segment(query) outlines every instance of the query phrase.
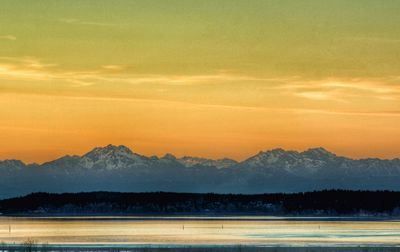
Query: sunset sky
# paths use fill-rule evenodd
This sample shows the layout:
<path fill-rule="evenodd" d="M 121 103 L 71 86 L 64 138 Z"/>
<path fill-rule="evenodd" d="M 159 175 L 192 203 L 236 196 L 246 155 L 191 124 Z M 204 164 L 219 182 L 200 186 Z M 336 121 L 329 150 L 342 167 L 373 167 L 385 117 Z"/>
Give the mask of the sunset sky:
<path fill-rule="evenodd" d="M 239 160 L 263 150 L 279 147 L 298 150 L 321 146 L 338 154 L 357 158 L 366 157 L 394 158 L 400 155 L 400 1 L 348 1 L 222 0 L 214 1 L 202 0 L 84 1 L 2 0 L 0 6 L 0 159 L 20 159 L 27 162 L 42 162 L 68 154 L 82 154 L 96 146 L 110 144 L 124 144 L 136 152 L 147 155 L 191 155 L 215 158 L 230 157 Z"/>

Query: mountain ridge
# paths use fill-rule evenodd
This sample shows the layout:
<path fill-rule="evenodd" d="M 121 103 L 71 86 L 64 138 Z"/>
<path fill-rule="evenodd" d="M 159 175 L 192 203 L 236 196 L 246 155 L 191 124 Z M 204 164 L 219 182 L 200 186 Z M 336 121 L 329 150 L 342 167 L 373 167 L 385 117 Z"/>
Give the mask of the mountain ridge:
<path fill-rule="evenodd" d="M 67 157 L 82 157 L 87 155 L 95 151 L 105 150 L 110 149 L 122 149 L 133 154 L 149 158 L 156 158 L 160 159 L 166 157 L 171 156 L 178 160 L 188 158 L 218 161 L 226 160 L 233 161 L 236 163 L 240 163 L 252 157 L 256 156 L 260 154 L 279 152 L 280 151 L 288 153 L 304 154 L 309 153 L 317 152 L 338 157 L 345 158 L 351 160 L 356 160 L 360 161 L 365 160 L 378 160 L 387 161 L 400 160 L 400 157 L 390 158 L 368 157 L 358 158 L 354 158 L 341 155 L 337 155 L 336 153 L 330 151 L 323 147 L 311 147 L 302 151 L 281 148 L 279 147 L 260 151 L 256 154 L 252 156 L 246 158 L 241 161 L 239 161 L 233 158 L 225 157 L 217 158 L 215 159 L 206 157 L 198 156 L 185 155 L 178 157 L 171 153 L 167 153 L 160 157 L 155 155 L 147 156 L 134 152 L 128 147 L 124 145 L 117 145 L 109 144 L 102 147 L 95 147 L 91 150 L 81 155 L 75 154 L 66 154 L 55 159 L 51 160 L 45 161 L 41 163 L 34 162 L 30 163 L 19 159 L 13 158 L 6 159 L 0 160 L 0 162 L 9 161 L 16 161 L 21 162 L 26 165 L 42 165 L 60 159 Z"/>
<path fill-rule="evenodd" d="M 198 157 L 184 156 L 178 158 L 171 154 L 167 154 L 161 157 L 153 156 L 145 156 L 134 152 L 124 145 L 110 145 L 102 147 L 97 147 L 82 155 L 66 155 L 57 159 L 41 164 L 26 164 L 18 160 L 8 160 L 0 161 L 0 197 L 13 196 L 39 191 L 54 192 L 68 192 L 101 190 L 120 191 L 159 191 L 237 193 L 291 192 L 328 189 L 364 189 L 375 190 L 379 189 L 400 190 L 400 159 L 380 159 L 376 158 L 354 159 L 337 155 L 321 147 L 311 148 L 301 152 L 277 148 L 260 152 L 242 161 L 237 161 L 230 159 L 211 159 Z"/>

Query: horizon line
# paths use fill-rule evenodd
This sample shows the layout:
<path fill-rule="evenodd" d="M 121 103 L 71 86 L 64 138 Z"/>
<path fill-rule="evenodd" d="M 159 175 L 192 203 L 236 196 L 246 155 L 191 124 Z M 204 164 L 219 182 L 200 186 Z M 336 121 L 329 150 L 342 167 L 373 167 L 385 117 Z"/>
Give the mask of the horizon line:
<path fill-rule="evenodd" d="M 125 148 L 133 153 L 147 158 L 156 157 L 160 159 L 164 158 L 170 155 L 177 159 L 181 159 L 187 157 L 204 159 L 213 160 L 221 160 L 228 159 L 240 163 L 250 158 L 260 154 L 275 151 L 293 152 L 298 154 L 302 154 L 308 151 L 317 150 L 321 150 L 329 154 L 332 154 L 338 157 L 354 160 L 366 160 L 370 159 L 387 160 L 396 160 L 400 159 L 400 156 L 392 158 L 366 157 L 360 158 L 356 158 L 344 155 L 339 155 L 334 152 L 329 150 L 323 146 L 313 147 L 306 148 L 302 150 L 286 149 L 281 147 L 277 147 L 258 151 L 257 153 L 249 155 L 245 158 L 240 160 L 233 158 L 229 157 L 213 158 L 201 156 L 191 155 L 175 155 L 167 151 L 164 155 L 145 155 L 134 151 L 126 145 L 122 144 L 108 144 L 106 145 L 93 147 L 89 150 L 80 155 L 78 154 L 65 154 L 56 158 L 48 160 L 41 162 L 26 162 L 22 159 L 12 158 L 0 159 L 0 162 L 9 161 L 19 161 L 26 165 L 40 165 L 60 159 L 64 157 L 72 157 L 76 156 L 78 157 L 82 157 L 91 152 L 97 149 L 104 149 L 108 147 L 119 148 Z"/>

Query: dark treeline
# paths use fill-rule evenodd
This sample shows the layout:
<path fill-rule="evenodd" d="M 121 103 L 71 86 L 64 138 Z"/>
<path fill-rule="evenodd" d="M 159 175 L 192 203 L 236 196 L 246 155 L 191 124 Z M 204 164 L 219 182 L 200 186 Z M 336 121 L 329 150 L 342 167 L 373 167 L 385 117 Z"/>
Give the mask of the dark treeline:
<path fill-rule="evenodd" d="M 312 192 L 287 194 L 283 193 L 248 195 L 232 194 L 218 194 L 176 193 L 162 192 L 140 193 L 97 192 L 56 194 L 50 193 L 35 193 L 22 197 L 0 200 L 0 213 L 7 215 L 20 214 L 44 215 L 49 214 L 127 214 L 158 214 L 162 215 L 185 214 L 252 214 L 299 215 L 369 215 L 373 216 L 380 215 L 400 215 L 400 192 L 384 191 L 359 191 L 337 190 L 325 190 Z"/>

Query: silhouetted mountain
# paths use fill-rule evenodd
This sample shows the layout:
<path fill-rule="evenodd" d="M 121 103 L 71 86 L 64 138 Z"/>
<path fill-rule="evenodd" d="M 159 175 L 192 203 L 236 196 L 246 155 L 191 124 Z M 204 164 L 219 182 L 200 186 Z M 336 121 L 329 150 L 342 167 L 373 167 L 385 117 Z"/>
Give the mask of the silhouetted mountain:
<path fill-rule="evenodd" d="M 66 156 L 40 165 L 36 164 L 26 164 L 17 160 L 10 160 L 0 161 L 0 197 L 10 197 L 38 191 L 55 192 L 69 192 L 105 190 L 110 191 L 164 191 L 187 192 L 242 193 L 288 192 L 328 189 L 400 190 L 400 160 L 364 159 L 357 160 L 338 156 L 322 148 L 315 148 L 301 152 L 276 149 L 261 152 L 241 162 L 228 159 L 215 160 L 196 157 L 187 157 L 177 158 L 170 154 L 164 156 L 160 158 L 155 156 L 149 157 L 137 154 L 124 146 L 109 145 L 96 148 L 82 156 Z"/>

